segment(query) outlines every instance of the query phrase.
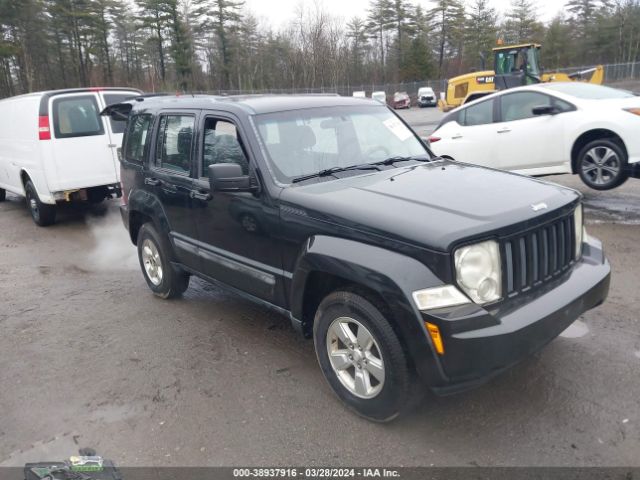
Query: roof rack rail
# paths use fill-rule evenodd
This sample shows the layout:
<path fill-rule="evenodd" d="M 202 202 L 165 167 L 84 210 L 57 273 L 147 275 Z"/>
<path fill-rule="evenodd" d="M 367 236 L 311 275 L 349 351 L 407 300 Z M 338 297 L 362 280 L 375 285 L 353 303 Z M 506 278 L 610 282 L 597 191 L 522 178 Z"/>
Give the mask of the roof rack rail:
<path fill-rule="evenodd" d="M 133 97 L 136 101 L 141 102 L 146 98 L 159 97 L 166 96 L 170 95 L 167 93 L 145 93 L 147 94 L 143 94 Z"/>

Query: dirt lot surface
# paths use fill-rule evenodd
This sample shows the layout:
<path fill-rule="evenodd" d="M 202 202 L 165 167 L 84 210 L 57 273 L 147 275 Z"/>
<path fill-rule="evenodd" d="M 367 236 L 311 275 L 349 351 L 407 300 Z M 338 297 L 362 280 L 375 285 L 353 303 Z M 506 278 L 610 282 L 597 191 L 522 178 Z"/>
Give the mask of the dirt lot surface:
<path fill-rule="evenodd" d="M 311 342 L 300 339 L 285 319 L 195 279 L 183 299 L 165 302 L 152 296 L 142 278 L 133 248 L 120 221 L 116 201 L 97 209 L 64 209 L 56 225 L 45 229 L 33 225 L 23 201 L 11 195 L 0 207 L 0 465 L 21 465 L 27 461 L 61 459 L 75 453 L 79 446 L 91 446 L 120 465 L 134 466 L 187 465 L 565 465 L 640 466 L 640 327 L 638 319 L 640 308 L 640 181 L 634 180 L 611 192 L 594 192 L 582 187 L 576 178 L 565 176 L 551 179 L 584 191 L 588 232 L 602 240 L 613 269 L 610 297 L 604 305 L 587 313 L 543 351 L 478 390 L 445 398 L 428 397 L 417 411 L 389 425 L 372 424 L 346 411 L 321 377 Z"/>

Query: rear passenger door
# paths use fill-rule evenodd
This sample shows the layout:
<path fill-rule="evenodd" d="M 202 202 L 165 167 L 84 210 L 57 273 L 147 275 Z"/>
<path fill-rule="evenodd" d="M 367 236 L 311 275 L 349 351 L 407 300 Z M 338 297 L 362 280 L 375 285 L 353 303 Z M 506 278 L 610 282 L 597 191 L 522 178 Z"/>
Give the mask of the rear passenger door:
<path fill-rule="evenodd" d="M 153 193 L 160 202 L 168 223 L 169 234 L 179 261 L 191 268 L 199 269 L 199 261 L 195 245 L 197 236 L 195 220 L 191 210 L 190 193 L 193 187 L 193 159 L 196 143 L 196 127 L 199 116 L 199 111 L 163 111 L 157 116 L 153 152 L 144 176 L 145 189 Z"/>
<path fill-rule="evenodd" d="M 496 135 L 494 122 L 494 99 L 488 99 L 461 109 L 458 115 L 458 125 L 452 129 L 449 141 L 451 155 L 455 160 L 488 167 L 498 168 L 498 163 L 495 154 L 494 143 Z"/>

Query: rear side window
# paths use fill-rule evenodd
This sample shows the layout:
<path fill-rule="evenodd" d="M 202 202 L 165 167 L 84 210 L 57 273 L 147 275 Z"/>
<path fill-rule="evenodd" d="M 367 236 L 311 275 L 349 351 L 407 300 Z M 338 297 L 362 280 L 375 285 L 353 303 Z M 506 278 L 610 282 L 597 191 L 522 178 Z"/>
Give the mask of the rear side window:
<path fill-rule="evenodd" d="M 535 92 L 519 92 L 501 96 L 501 117 L 502 121 L 513 121 L 535 117 L 532 111 L 534 107 L 543 106 L 551 106 L 552 100 L 550 96 Z"/>
<path fill-rule="evenodd" d="M 135 162 L 142 163 L 144 159 L 149 135 L 148 136 L 153 117 L 149 114 L 143 114 L 132 117 L 129 121 L 125 142 L 124 156 L 125 160 Z"/>
<path fill-rule="evenodd" d="M 493 123 L 493 100 L 488 100 L 471 106 L 466 108 L 460 112 L 459 123 L 465 126 L 472 126 Z"/>
<path fill-rule="evenodd" d="M 103 96 L 106 107 L 107 106 L 115 104 L 120 103 L 135 96 L 134 94 L 128 93 L 125 94 L 121 93 L 104 93 Z M 112 116 L 108 116 L 112 133 L 117 134 L 124 133 L 127 123 L 127 121 L 123 119 L 116 119 Z"/>
<path fill-rule="evenodd" d="M 76 137 L 100 135 L 104 134 L 103 122 L 99 116 L 99 111 L 95 95 L 87 95 L 85 96 L 79 96 L 55 98 L 52 103 L 54 130 L 56 138 L 71 138 Z"/>
<path fill-rule="evenodd" d="M 191 151 L 195 121 L 195 117 L 191 115 L 163 115 L 160 119 L 160 123 L 158 132 L 156 152 L 156 166 L 160 168 L 171 170 L 181 174 L 189 174 L 191 169 Z"/>

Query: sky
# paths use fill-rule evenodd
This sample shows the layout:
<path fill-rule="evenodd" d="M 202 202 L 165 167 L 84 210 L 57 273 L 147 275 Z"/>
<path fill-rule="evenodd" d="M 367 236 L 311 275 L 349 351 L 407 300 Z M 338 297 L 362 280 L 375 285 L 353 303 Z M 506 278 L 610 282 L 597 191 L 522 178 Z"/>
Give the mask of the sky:
<path fill-rule="evenodd" d="M 245 0 L 246 8 L 258 17 L 277 28 L 287 24 L 293 17 L 293 13 L 297 5 L 301 2 L 311 6 L 315 0 Z M 337 16 L 342 16 L 347 20 L 355 16 L 364 16 L 370 0 L 316 0 L 322 3 L 327 11 Z M 551 20 L 563 7 L 565 0 L 537 0 L 538 14 L 540 19 L 544 22 Z M 508 10 L 512 0 L 489 0 L 488 4 L 501 14 Z M 426 0 L 414 0 L 413 4 L 422 5 L 425 10 L 432 8 L 433 2 Z"/>

